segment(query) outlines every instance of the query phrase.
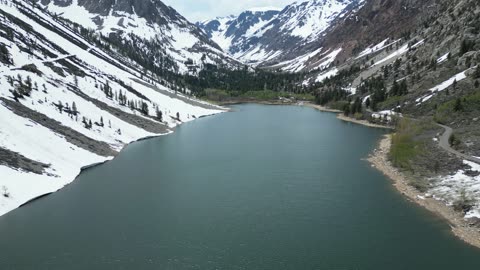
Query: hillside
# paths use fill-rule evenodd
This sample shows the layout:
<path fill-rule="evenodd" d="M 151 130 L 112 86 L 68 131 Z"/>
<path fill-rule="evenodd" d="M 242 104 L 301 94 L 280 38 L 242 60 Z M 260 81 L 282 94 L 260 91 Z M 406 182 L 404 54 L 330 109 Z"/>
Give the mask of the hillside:
<path fill-rule="evenodd" d="M 0 185 L 3 194 L 0 198 L 0 214 L 6 213 L 33 198 L 43 194 L 55 191 L 74 180 L 82 167 L 111 159 L 127 144 L 141 138 L 168 134 L 179 124 L 203 116 L 221 112 L 220 108 L 183 96 L 145 75 L 122 56 L 106 52 L 101 48 L 85 39 L 66 25 L 56 20 L 42 10 L 23 1 L 0 1 L 0 116 L 1 120 L 0 131 Z"/>
<path fill-rule="evenodd" d="M 232 67 L 239 64 L 236 60 L 225 54 L 217 44 L 210 39 L 200 30 L 172 8 L 164 4 L 160 0 L 150 1 L 137 1 L 123 0 L 113 1 L 103 0 L 99 1 L 79 0 L 60 1 L 56 0 L 37 0 L 39 7 L 46 9 L 56 17 L 90 30 L 103 37 L 110 43 L 119 43 L 117 47 L 133 46 L 132 50 L 145 50 L 150 52 L 154 58 L 152 64 L 158 69 L 165 69 L 178 73 L 197 72 L 206 64 L 219 64 Z"/>
<path fill-rule="evenodd" d="M 325 51 L 319 45 L 327 31 L 331 27 L 339 20 L 363 5 L 363 0 L 313 0 L 297 2 L 287 6 L 280 11 L 274 10 L 245 11 L 239 15 L 202 22 L 198 24 L 202 29 L 228 52 L 235 57 L 247 63 L 293 72 L 305 71 L 313 68 L 304 66 L 303 63 L 311 56 Z M 324 61 L 323 66 L 327 66 L 329 61 Z M 317 68 L 323 64 L 318 63 Z"/>
<path fill-rule="evenodd" d="M 335 61 L 335 66 L 315 75 L 304 83 L 316 85 L 316 103 L 343 110 L 345 115 L 358 119 L 398 126 L 389 157 L 391 162 L 410 178 L 410 184 L 419 190 L 424 198 L 434 198 L 445 202 L 464 214 L 471 224 L 478 224 L 480 216 L 478 159 L 480 152 L 479 122 L 480 116 L 479 95 L 480 66 L 480 2 L 465 0 L 447 1 L 388 1 L 370 0 L 356 13 L 356 20 L 347 19 L 337 24 L 325 37 L 324 46 L 331 49 L 341 47 L 342 51 Z M 311 57 L 311 63 L 322 57 Z"/>

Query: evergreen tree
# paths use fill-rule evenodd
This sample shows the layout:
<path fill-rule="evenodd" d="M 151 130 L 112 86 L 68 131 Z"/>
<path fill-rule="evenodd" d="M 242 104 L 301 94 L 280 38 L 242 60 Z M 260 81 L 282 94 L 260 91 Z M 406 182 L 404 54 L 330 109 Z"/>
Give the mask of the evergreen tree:
<path fill-rule="evenodd" d="M 351 112 L 350 109 L 350 105 L 348 104 L 347 103 L 344 107 L 344 114 L 345 116 L 349 116 Z"/>
<path fill-rule="evenodd" d="M 454 106 L 454 111 L 457 112 L 462 111 L 463 109 L 463 107 L 462 102 L 460 98 L 457 98 Z"/>
<path fill-rule="evenodd" d="M 63 111 L 64 106 L 63 105 L 61 101 L 58 101 L 58 105 L 57 106 L 59 110 L 60 113 L 64 112 Z"/>
<path fill-rule="evenodd" d="M 78 114 L 78 110 L 75 102 L 73 102 L 72 105 L 72 114 L 76 116 Z"/>
<path fill-rule="evenodd" d="M 156 113 L 157 119 L 161 122 L 163 122 L 163 114 L 161 110 L 159 110 L 158 106 L 156 109 Z"/>
<path fill-rule="evenodd" d="M 391 95 L 389 96 L 398 96 L 400 92 L 399 85 L 397 81 L 395 79 L 394 81 L 392 87 L 389 94 Z"/>
<path fill-rule="evenodd" d="M 370 102 L 371 104 L 370 98 L 367 98 L 365 102 L 365 106 L 368 108 L 370 108 L 370 104 L 371 106 Z"/>

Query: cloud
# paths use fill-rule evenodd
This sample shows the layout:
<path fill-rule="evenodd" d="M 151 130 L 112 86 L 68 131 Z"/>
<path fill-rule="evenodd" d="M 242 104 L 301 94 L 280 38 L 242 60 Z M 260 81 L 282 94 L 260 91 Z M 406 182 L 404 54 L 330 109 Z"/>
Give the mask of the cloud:
<path fill-rule="evenodd" d="M 270 6 L 282 8 L 290 3 L 294 2 L 294 0 L 163 0 L 164 3 L 172 7 L 188 19 L 193 22 L 214 18 L 220 16 L 234 15 L 250 8 Z"/>

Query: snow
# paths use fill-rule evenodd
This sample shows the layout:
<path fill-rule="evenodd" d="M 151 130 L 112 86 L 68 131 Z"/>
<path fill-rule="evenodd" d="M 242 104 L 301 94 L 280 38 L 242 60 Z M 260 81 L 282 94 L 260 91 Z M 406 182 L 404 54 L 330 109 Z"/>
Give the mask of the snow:
<path fill-rule="evenodd" d="M 355 95 L 357 91 L 357 88 L 353 87 L 347 87 L 349 88 L 344 88 L 344 90 L 351 93 L 351 95 Z"/>
<path fill-rule="evenodd" d="M 432 88 L 428 90 L 428 94 L 425 95 L 417 99 L 416 100 L 417 105 L 419 105 L 431 99 L 436 93 L 444 90 L 453 85 L 455 81 L 458 82 L 466 78 L 466 72 L 470 69 L 468 69 L 455 75 L 447 80 Z"/>
<path fill-rule="evenodd" d="M 437 59 L 437 63 L 439 63 L 439 64 L 447 60 L 448 59 L 448 55 L 451 53 L 449 52 L 439 58 Z"/>
<path fill-rule="evenodd" d="M 0 147 L 21 153 L 28 158 L 47 164 L 51 164 L 51 167 L 47 169 L 47 173 L 55 176 L 46 175 L 34 175 L 36 174 L 11 169 L 4 166 L 0 166 L 0 187 L 6 186 L 11 197 L 11 200 L 0 196 L 0 216 L 33 198 L 43 194 L 57 190 L 74 180 L 76 176 L 80 172 L 80 168 L 89 164 L 106 161 L 111 158 L 101 157 L 69 143 L 64 138 L 48 129 L 31 121 L 16 115 L 3 106 L 0 106 L 0 118 L 2 125 L 0 132 Z"/>
<path fill-rule="evenodd" d="M 308 40 L 313 40 L 320 36 L 330 25 L 332 21 L 342 14 L 342 12 L 348 4 L 347 1 L 326 0 L 321 4 L 316 1 L 300 2 L 294 3 L 287 7 L 285 13 L 290 16 L 280 30 L 287 30 L 291 32 L 291 35 L 299 37 Z"/>
<path fill-rule="evenodd" d="M 466 76 L 465 71 L 460 73 L 459 73 L 454 76 L 451 78 L 434 87 L 429 91 L 433 92 L 437 92 L 442 91 L 446 89 L 452 85 L 456 81 L 460 81 L 466 78 Z"/>
<path fill-rule="evenodd" d="M 322 52 L 323 48 L 320 48 L 312 52 L 307 53 L 298 57 L 294 59 L 285 61 L 272 66 L 270 68 L 279 68 L 284 71 L 291 72 L 298 72 L 302 71 L 308 67 L 308 68 L 312 70 L 317 69 L 323 70 L 329 67 L 335 60 L 337 56 L 342 50 L 342 48 L 339 48 L 332 51 L 328 49 L 326 52 Z M 320 58 L 318 61 L 311 63 L 307 66 L 307 63 L 309 63 L 313 57 L 317 57 L 318 55 Z"/>
<path fill-rule="evenodd" d="M 448 205 L 452 205 L 462 197 L 462 194 L 469 199 L 473 199 L 475 204 L 472 210 L 465 214 L 465 218 L 480 218 L 480 203 L 477 198 L 480 198 L 480 176 L 468 176 L 465 170 L 460 170 L 452 175 L 441 177 L 434 179 L 434 183 L 433 186 L 429 192 L 434 195 L 436 199 L 444 202 Z M 472 171 L 480 172 L 480 165 L 473 162 L 467 161 L 465 159 L 464 164 L 470 166 Z"/>
<path fill-rule="evenodd" d="M 130 100 L 139 101 L 141 99 L 110 78 L 118 78 L 147 97 L 150 117 L 155 117 L 156 105 L 163 112 L 165 124 L 172 128 L 180 123 L 170 117 L 179 112 L 183 122 L 191 121 L 198 117 L 219 113 L 223 109 L 206 109 L 192 105 L 181 100 L 163 94 L 134 80 L 139 74 L 81 38 L 68 28 L 53 20 L 47 15 L 37 9 L 33 11 L 39 18 L 68 34 L 80 44 L 84 44 L 88 49 L 81 48 L 64 37 L 53 32 L 24 15 L 15 7 L 0 1 L 0 8 L 28 24 L 46 39 L 37 38 L 14 24 L 4 17 L 0 18 L 3 23 L 15 29 L 15 34 L 32 37 L 42 50 L 33 50 L 33 55 L 28 54 L 19 48 L 26 45 L 18 38 L 14 44 L 0 36 L 0 42 L 6 45 L 13 56 L 14 66 L 7 66 L 0 63 L 0 97 L 11 100 L 13 95 L 9 92 L 12 88 L 7 80 L 7 76 L 15 77 L 20 74 L 24 80 L 29 76 L 39 89 L 32 91 L 31 96 L 20 100 L 23 105 L 58 122 L 63 126 L 70 128 L 93 140 L 106 143 L 114 150 L 120 151 L 126 144 L 142 138 L 158 135 L 128 123 L 97 106 L 89 100 L 73 92 L 72 87 L 75 83 L 75 78 L 66 72 L 66 78 L 54 72 L 46 63 L 61 68 L 65 68 L 57 61 L 62 60 L 83 70 L 88 76 L 77 78 L 79 90 L 88 97 L 129 114 L 136 115 L 154 123 L 155 121 L 125 106 L 120 105 L 115 99 L 109 98 L 95 85 L 102 85 L 108 82 L 112 90 L 123 93 Z M 0 195 L 0 215 L 4 214 L 31 199 L 57 190 L 74 180 L 81 168 L 88 165 L 106 161 L 112 158 L 100 156 L 70 143 L 61 135 L 46 127 L 15 114 L 0 102 L 0 147 L 19 153 L 32 160 L 50 165 L 42 175 L 17 170 L 4 166 L 0 166 L 0 191 L 4 185 L 10 194 L 9 198 Z M 80 113 L 79 120 L 60 112 L 54 104 L 60 101 L 71 106 L 74 101 Z M 176 38 L 173 42 L 190 45 L 194 42 L 187 33 L 180 31 L 174 32 Z M 32 73 L 15 69 L 31 62 L 44 74 L 41 76 Z M 80 122 L 83 117 L 99 122 L 103 117 L 105 126 L 101 127 L 95 125 L 89 130 Z M 94 55 L 92 51 L 101 54 L 115 65 Z M 174 93 L 171 89 L 158 85 L 159 90 Z M 41 51 L 47 51 L 56 57 L 48 58 Z M 58 51 L 53 43 L 67 52 Z M 43 84 L 48 91 L 43 92 Z"/>
<path fill-rule="evenodd" d="M 338 69 L 336 68 L 334 68 L 330 70 L 317 76 L 315 82 L 321 82 L 328 78 L 335 76 L 338 72 Z"/>
<path fill-rule="evenodd" d="M 356 59 L 358 59 L 368 55 L 373 54 L 399 42 L 401 40 L 397 40 L 387 44 L 387 42 L 391 39 L 387 38 L 378 44 L 367 48 L 358 55 Z"/>
<path fill-rule="evenodd" d="M 162 40 L 163 50 L 178 62 L 181 73 L 188 73 L 188 68 L 184 63 L 189 59 L 193 59 L 197 64 L 201 62 L 202 56 L 206 53 L 208 63 L 214 63 L 216 59 L 222 59 L 227 62 L 237 62 L 235 60 L 222 51 L 205 43 L 194 33 L 196 28 L 188 22 L 180 18 L 176 21 L 171 21 L 164 25 L 152 24 L 145 19 L 137 15 L 119 11 L 111 12 L 105 16 L 91 13 L 87 10 L 78 4 L 78 0 L 73 0 L 72 4 L 64 7 L 59 6 L 54 3 L 57 1 L 52 1 L 49 5 L 45 6 L 48 10 L 85 27 L 93 29 L 105 36 L 114 33 L 121 32 L 124 39 L 129 39 L 129 34 L 133 34 L 141 38 L 148 40 Z M 94 24 L 96 19 L 102 21 L 101 25 Z M 228 45 L 228 41 L 223 39 L 222 46 Z M 200 47 L 205 49 L 204 51 L 195 49 Z"/>
<path fill-rule="evenodd" d="M 232 45 L 237 45 L 237 43 L 248 39 L 258 37 L 256 38 L 262 37 L 264 33 L 274 26 L 269 23 L 277 17 L 274 16 L 268 20 L 264 20 L 259 16 L 257 22 L 249 24 L 247 29 L 242 29 L 244 32 L 239 40 L 234 38 L 235 36 L 230 33 L 231 29 L 230 28 L 232 24 L 241 25 L 245 25 L 246 21 L 237 21 L 237 17 L 233 16 L 221 17 L 215 19 L 219 24 L 217 30 L 211 32 L 211 39 L 215 42 L 226 52 L 230 52 Z M 267 51 L 260 46 L 256 45 L 257 46 L 248 46 L 248 48 L 231 54 L 233 57 L 242 61 L 250 63 L 257 63 L 268 60 L 278 55 L 282 52 L 274 51 Z M 257 11 L 249 10 L 255 13 L 258 12 L 265 12 L 260 9 Z M 211 21 L 206 21 L 201 24 L 206 25 Z M 267 6 L 266 11 L 271 11 Z"/>
<path fill-rule="evenodd" d="M 235 17 L 219 18 L 215 19 L 220 23 L 219 29 L 212 32 L 212 39 L 226 51 L 231 52 L 235 58 L 247 63 L 255 65 L 271 61 L 280 56 L 287 56 L 279 61 L 285 61 L 276 66 L 281 66 L 290 65 L 283 70 L 285 71 L 298 71 L 303 69 L 302 63 L 298 63 L 300 58 L 311 53 L 305 52 L 302 56 L 287 50 L 283 49 L 279 46 L 274 46 L 266 45 L 272 43 L 262 38 L 265 36 L 269 38 L 274 35 L 278 35 L 280 40 L 295 40 L 296 45 L 301 46 L 308 44 L 312 44 L 320 37 L 326 34 L 326 31 L 335 19 L 344 18 L 348 12 L 346 8 L 352 1 L 334 0 L 313 1 L 301 1 L 295 2 L 281 9 L 270 7 L 258 9 L 254 9 L 254 11 L 264 12 L 267 10 L 281 11 L 269 20 L 263 20 L 258 16 L 259 22 L 249 22 L 244 20 L 243 16 Z M 360 8 L 365 0 L 359 0 L 356 7 Z M 250 23 L 253 25 L 248 25 L 248 29 L 244 30 L 246 23 Z M 205 25 L 212 21 L 205 21 L 200 24 Z M 234 27 L 236 31 L 231 31 Z M 295 55 L 293 60 L 291 55 Z M 284 59 L 290 59 L 286 62 Z"/>
<path fill-rule="evenodd" d="M 374 65 L 375 66 L 383 63 L 386 62 L 391 59 L 394 59 L 404 54 L 409 51 L 410 48 L 408 44 L 405 44 L 404 46 L 392 53 L 386 57 L 376 62 Z M 418 42 L 411 46 L 411 48 L 415 48 L 421 46 L 424 42 L 424 40 L 422 40 Z"/>
<path fill-rule="evenodd" d="M 255 65 L 259 64 L 262 61 L 266 61 L 271 59 L 281 54 L 283 52 L 281 51 L 267 51 L 260 46 L 256 46 L 251 49 L 245 53 L 243 53 L 235 54 L 234 57 L 238 57 L 250 64 Z"/>
<path fill-rule="evenodd" d="M 367 102 L 367 101 L 371 96 L 372 95 L 367 95 L 369 96 L 364 97 L 362 101 L 363 104 Z"/>
<path fill-rule="evenodd" d="M 391 110 L 385 110 L 383 111 L 377 112 L 372 114 L 372 117 L 376 119 L 382 119 L 382 118 L 387 120 L 388 121 L 392 121 L 393 118 L 391 117 L 396 116 L 400 116 L 402 115 L 398 113 Z"/>

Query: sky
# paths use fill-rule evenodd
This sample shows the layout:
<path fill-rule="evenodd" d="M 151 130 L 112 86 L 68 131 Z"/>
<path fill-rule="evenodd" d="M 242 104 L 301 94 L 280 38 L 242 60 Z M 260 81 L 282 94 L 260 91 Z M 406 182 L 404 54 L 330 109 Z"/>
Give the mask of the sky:
<path fill-rule="evenodd" d="M 164 3 L 172 7 L 192 22 L 196 22 L 221 16 L 236 15 L 250 8 L 270 6 L 279 8 L 280 9 L 293 2 L 296 0 L 163 0 Z"/>

